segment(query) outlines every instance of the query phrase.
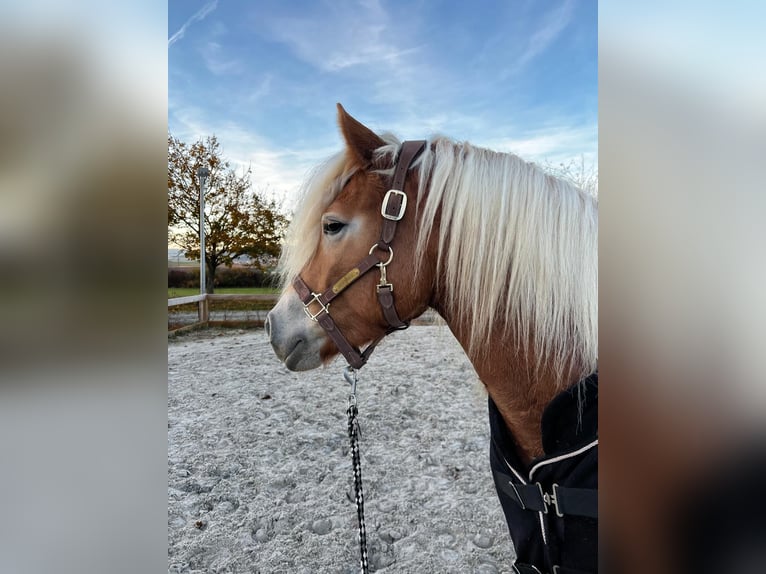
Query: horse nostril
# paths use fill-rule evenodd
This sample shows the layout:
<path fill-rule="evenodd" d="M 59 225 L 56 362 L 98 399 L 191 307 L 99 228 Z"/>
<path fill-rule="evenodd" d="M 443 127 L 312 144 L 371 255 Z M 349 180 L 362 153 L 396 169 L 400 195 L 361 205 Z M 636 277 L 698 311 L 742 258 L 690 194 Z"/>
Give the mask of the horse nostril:
<path fill-rule="evenodd" d="M 268 337 L 270 338 L 271 336 L 270 317 L 269 319 L 270 313 L 266 318 L 264 322 L 264 328 Z"/>

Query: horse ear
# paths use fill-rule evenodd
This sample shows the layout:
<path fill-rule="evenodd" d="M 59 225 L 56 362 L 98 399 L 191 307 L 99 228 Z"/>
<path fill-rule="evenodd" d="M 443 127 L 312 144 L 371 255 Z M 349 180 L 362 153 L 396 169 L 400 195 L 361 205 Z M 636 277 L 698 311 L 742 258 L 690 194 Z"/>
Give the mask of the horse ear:
<path fill-rule="evenodd" d="M 363 168 L 367 168 L 371 165 L 374 151 L 385 144 L 384 140 L 368 128 L 359 122 L 347 113 L 340 103 L 337 104 L 339 125 L 351 156 L 358 165 Z"/>

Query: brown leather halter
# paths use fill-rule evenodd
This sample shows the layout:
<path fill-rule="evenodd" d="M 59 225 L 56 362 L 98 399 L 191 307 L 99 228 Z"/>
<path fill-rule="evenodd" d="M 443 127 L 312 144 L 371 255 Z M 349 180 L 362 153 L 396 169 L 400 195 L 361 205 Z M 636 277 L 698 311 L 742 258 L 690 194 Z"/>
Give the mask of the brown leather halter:
<path fill-rule="evenodd" d="M 386 268 L 393 258 L 393 250 L 391 246 L 398 222 L 404 217 L 407 205 L 407 197 L 404 191 L 406 176 L 411 165 L 427 144 L 424 140 L 406 141 L 402 144 L 397 162 L 391 187 L 384 197 L 381 208 L 383 224 L 380 240 L 371 247 L 369 254 L 352 269 L 321 294 L 312 291 L 299 275 L 293 280 L 293 287 L 304 305 L 304 310 L 310 319 L 320 324 L 352 367 L 358 369 L 365 364 L 375 347 L 384 336 L 394 331 L 407 328 L 409 324 L 400 319 L 395 308 L 393 296 L 393 285 L 387 281 Z M 377 289 L 377 296 L 385 317 L 390 327 L 385 334 L 373 342 L 363 351 L 350 344 L 335 323 L 329 313 L 330 302 L 374 267 L 379 267 L 381 276 Z M 385 261 L 379 258 L 375 251 L 387 252 L 388 256 Z M 311 311 L 311 304 L 319 305 L 315 313 Z"/>

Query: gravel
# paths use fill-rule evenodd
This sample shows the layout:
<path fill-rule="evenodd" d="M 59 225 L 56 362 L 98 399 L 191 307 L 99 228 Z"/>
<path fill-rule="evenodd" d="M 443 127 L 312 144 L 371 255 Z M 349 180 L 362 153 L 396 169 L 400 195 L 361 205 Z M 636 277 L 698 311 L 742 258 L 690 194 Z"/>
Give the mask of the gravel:
<path fill-rule="evenodd" d="M 343 363 L 339 359 L 323 370 L 293 374 L 277 361 L 262 330 L 208 329 L 174 337 L 168 341 L 168 567 L 169 573 L 355 573 L 359 571 L 358 538 L 345 410 L 348 388 L 342 377 Z M 492 481 L 488 458 L 489 438 L 486 396 L 461 348 L 445 327 L 419 326 L 392 335 L 380 345 L 367 366 L 359 372 L 358 398 L 367 532 L 371 571 L 386 573 L 510 573 L 514 553 Z"/>

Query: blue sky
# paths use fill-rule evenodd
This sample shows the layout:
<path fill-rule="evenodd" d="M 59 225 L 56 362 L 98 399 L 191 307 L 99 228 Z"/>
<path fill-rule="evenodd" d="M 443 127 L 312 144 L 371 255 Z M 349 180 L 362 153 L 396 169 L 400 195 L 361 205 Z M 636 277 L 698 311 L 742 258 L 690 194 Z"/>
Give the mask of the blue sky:
<path fill-rule="evenodd" d="M 389 131 L 403 139 L 417 139 L 439 134 L 497 150 L 513 152 L 530 161 L 556 163 L 583 156 L 588 164 L 597 164 L 597 1 L 478 0 L 474 2 L 438 0 L 403 1 L 399 0 L 257 0 L 170 0 L 168 14 L 168 121 L 170 133 L 188 142 L 213 133 L 218 136 L 226 156 L 235 166 L 252 166 L 254 187 L 285 198 L 288 207 L 307 171 L 343 146 L 337 127 L 335 103 L 340 101 L 351 114 L 376 131 Z"/>

